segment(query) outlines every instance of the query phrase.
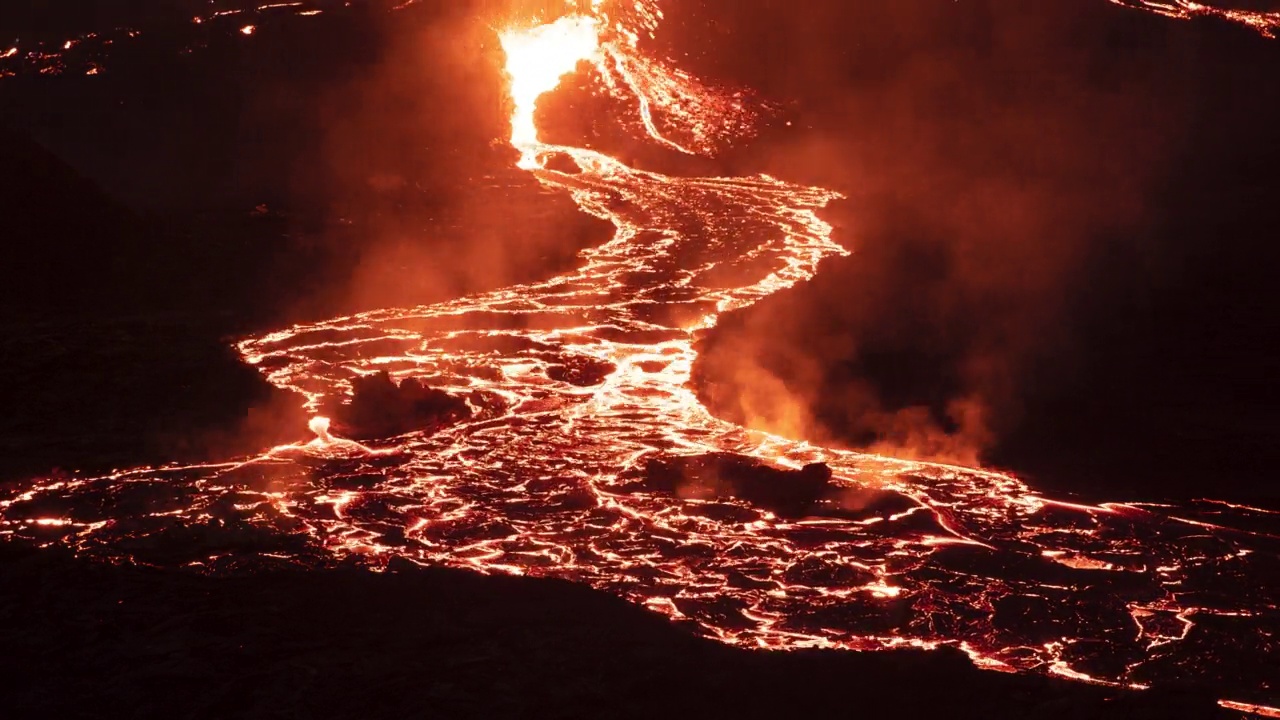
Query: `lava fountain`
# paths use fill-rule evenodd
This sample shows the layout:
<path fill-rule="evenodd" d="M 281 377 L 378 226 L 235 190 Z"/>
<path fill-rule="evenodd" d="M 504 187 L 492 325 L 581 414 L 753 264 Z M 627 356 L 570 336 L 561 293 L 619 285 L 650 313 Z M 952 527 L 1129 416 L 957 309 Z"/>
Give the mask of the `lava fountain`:
<path fill-rule="evenodd" d="M 507 57 L 507 70 L 510 81 L 510 94 L 514 104 L 511 144 L 524 153 L 520 166 L 526 170 L 537 167 L 532 155 L 539 143 L 534 116 L 537 99 L 558 87 L 563 77 L 573 72 L 579 63 L 595 56 L 599 50 L 599 29 L 595 18 L 578 15 L 563 17 L 555 22 L 524 31 L 510 31 L 502 33 L 501 42 Z"/>
<path fill-rule="evenodd" d="M 514 108 L 511 139 L 523 169 L 617 229 L 610 241 L 582 253 L 579 268 L 549 279 L 425 306 L 383 309 L 284 329 L 238 342 L 242 358 L 313 411 L 316 440 L 222 463 L 134 468 L 102 477 L 37 480 L 0 497 L 0 538 L 42 546 L 61 545 L 93 558 L 219 573 L 279 564 L 322 567 L 344 559 L 380 569 L 390 560 L 567 579 L 595 587 L 687 623 L 720 642 L 749 648 L 878 650 L 954 646 L 988 670 L 1041 673 L 1127 688 L 1193 681 L 1216 690 L 1226 706 L 1280 715 L 1271 667 L 1280 654 L 1279 513 L 1206 499 L 1175 507 L 1127 503 L 1082 505 L 1042 497 L 1013 475 L 827 448 L 734 425 L 710 414 L 690 389 L 695 334 L 731 311 L 815 276 L 823 259 L 846 254 L 817 213 L 839 194 L 763 176 L 699 178 L 648 173 L 590 149 L 544 143 L 535 120 L 536 103 L 572 72 L 589 69 L 601 90 L 628 102 L 633 116 L 619 119 L 651 142 L 675 152 L 705 154 L 749 132 L 752 111 L 741 94 L 713 88 L 643 52 L 661 17 L 656 0 L 577 2 L 556 22 L 502 32 Z M 643 482 L 654 462 L 694 462 L 705 457 L 734 458 L 785 471 L 825 464 L 837 501 L 792 515 L 732 494 L 662 492 Z M 451 423 L 356 444 L 322 415 L 379 372 L 400 383 L 440 391 L 464 409 Z M 580 172 L 563 174 L 541 160 L 553 152 L 571 156 Z"/>

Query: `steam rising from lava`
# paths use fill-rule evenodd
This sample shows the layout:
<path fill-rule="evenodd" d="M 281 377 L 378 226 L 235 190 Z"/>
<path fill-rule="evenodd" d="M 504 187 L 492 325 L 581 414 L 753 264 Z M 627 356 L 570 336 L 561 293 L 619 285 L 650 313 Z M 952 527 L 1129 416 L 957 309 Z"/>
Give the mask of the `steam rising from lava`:
<path fill-rule="evenodd" d="M 582 253 L 580 268 L 546 280 L 426 306 L 386 309 L 295 326 L 239 342 L 240 354 L 278 387 L 298 393 L 312 415 L 316 440 L 221 464 L 130 469 L 96 479 L 41 479 L 0 499 L 0 537 L 42 545 L 63 544 L 91 557 L 217 572 L 274 563 L 320 566 L 351 557 L 378 569 L 392 560 L 573 579 L 690 623 L 722 642 L 753 648 L 960 648 L 985 669 L 1038 672 L 1131 688 L 1193 677 L 1216 688 L 1236 706 L 1276 701 L 1264 669 L 1280 650 L 1271 629 L 1280 610 L 1280 588 L 1267 583 L 1276 562 L 1275 512 L 1205 500 L 1178 507 L 1123 504 L 1081 505 L 1046 499 L 1011 475 L 837 450 L 736 425 L 711 415 L 690 389 L 696 337 L 724 314 L 813 277 L 824 259 L 846 254 L 817 212 L 839 195 L 766 177 L 688 178 L 637 170 L 597 151 L 542 142 L 535 119 L 537 101 L 584 61 L 591 63 L 602 91 L 630 98 L 647 140 L 678 152 L 707 154 L 751 116 L 739 94 L 713 89 L 642 54 L 641 41 L 661 17 L 655 0 L 593 1 L 589 12 L 503 33 L 514 104 L 511 139 L 532 175 L 617 228 L 611 241 Z M 735 498 L 685 498 L 635 489 L 634 481 L 651 459 L 728 452 L 783 469 L 827 463 L 844 498 L 807 517 L 789 519 Z M 471 415 L 453 425 L 359 444 L 336 436 L 321 412 L 349 397 L 354 380 L 380 371 L 464 397 Z M 579 172 L 557 172 L 547 157 L 569 156 Z"/>

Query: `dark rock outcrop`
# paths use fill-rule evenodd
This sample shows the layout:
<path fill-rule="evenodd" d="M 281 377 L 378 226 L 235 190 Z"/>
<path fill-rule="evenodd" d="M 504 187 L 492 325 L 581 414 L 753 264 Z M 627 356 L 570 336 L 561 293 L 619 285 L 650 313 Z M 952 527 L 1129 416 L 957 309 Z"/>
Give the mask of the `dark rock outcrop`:
<path fill-rule="evenodd" d="M 807 465 L 802 470 L 786 470 L 767 466 L 752 458 L 724 453 L 697 456 L 655 459 L 647 464 L 640 483 L 646 490 L 702 499 L 730 497 L 746 501 L 785 516 L 803 515 L 835 489 L 831 482 L 832 473 L 828 466 L 820 463 Z"/>
<path fill-rule="evenodd" d="M 470 417 L 472 413 L 465 400 L 438 389 L 426 386 L 414 378 L 405 379 L 397 385 L 386 372 L 353 379 L 353 398 L 349 405 L 343 406 L 337 413 L 341 431 L 347 436 L 362 439 L 393 436 L 417 430 L 431 430 Z"/>
<path fill-rule="evenodd" d="M 611 363 L 603 362 L 587 357 L 569 357 L 560 364 L 550 366 L 547 370 L 547 374 L 551 379 L 564 382 L 581 387 L 589 387 L 601 384 L 612 373 L 616 370 L 616 366 Z"/>
<path fill-rule="evenodd" d="M 1003 718 L 1153 718 L 1230 716 L 1201 696 L 1100 688 L 1043 677 L 978 671 L 958 650 L 863 653 L 825 651 L 749 652 L 694 637 L 660 616 L 600 592 L 557 580 L 489 576 L 393 561 L 384 574 L 345 569 L 300 572 L 278 568 L 217 578 L 131 566 L 93 565 L 50 552 L 28 554 L 0 544 L 0 609 L 23 622 L 4 623 L 0 633 L 6 651 L 0 681 L 7 718 L 98 718 L 105 715 L 269 718 L 398 718 L 422 716 L 456 718 L 773 718 L 784 717 Z"/>

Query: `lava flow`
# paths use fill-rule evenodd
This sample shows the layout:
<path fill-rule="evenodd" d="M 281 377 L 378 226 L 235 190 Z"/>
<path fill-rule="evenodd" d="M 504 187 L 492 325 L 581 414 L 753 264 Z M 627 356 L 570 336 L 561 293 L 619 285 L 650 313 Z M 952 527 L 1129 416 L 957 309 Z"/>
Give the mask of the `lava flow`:
<path fill-rule="evenodd" d="M 1216 5 L 1197 2 L 1193 0 L 1109 0 L 1113 3 L 1125 7 L 1144 10 L 1175 19 L 1188 20 L 1198 18 L 1212 18 L 1240 24 L 1254 29 L 1269 38 L 1276 38 L 1280 31 L 1280 9 L 1270 11 L 1229 7 L 1222 7 L 1222 2 Z"/>
<path fill-rule="evenodd" d="M 103 71 L 108 48 L 114 44 L 154 32 L 172 32 L 176 21 L 198 28 L 233 22 L 241 35 L 250 36 L 257 31 L 256 19 L 280 15 L 311 17 L 325 14 L 321 0 L 295 0 L 259 4 L 253 0 L 209 0 L 201 12 L 188 16 L 182 14 L 181 6 L 169 8 L 165 22 L 158 26 L 152 23 L 146 30 L 127 24 L 100 31 L 83 32 L 68 36 L 26 40 L 6 48 L 0 46 L 0 80 L 26 73 L 49 75 L 78 74 L 97 75 Z M 1208 18 L 1221 20 L 1249 27 L 1270 38 L 1280 36 L 1280 11 L 1229 7 L 1186 0 L 1107 0 L 1116 5 L 1181 20 Z M 654 99 L 662 104 L 662 84 L 687 82 L 688 76 L 664 73 L 637 52 L 612 56 L 618 73 L 642 78 L 651 89 L 659 93 Z M 616 30 L 621 34 L 654 27 L 655 16 Z M 404 0 L 391 6 L 391 10 L 398 11 L 418 4 L 419 0 Z M 589 3 L 597 16 L 605 0 L 582 0 Z M 680 150 L 688 149 L 669 145 L 669 141 L 656 132 L 650 135 L 658 142 Z M 642 111 L 648 120 L 648 97 L 641 97 Z M 204 44 L 206 40 L 197 35 L 188 50 Z M 665 112 L 678 111 L 673 104 L 665 103 Z M 640 37 L 634 34 L 630 39 L 633 43 Z"/>
<path fill-rule="evenodd" d="M 279 563 L 322 566 L 344 559 L 382 568 L 391 560 L 569 579 L 622 596 L 726 643 L 752 648 L 959 648 L 985 669 L 1042 673 L 1129 688 L 1188 682 L 1217 691 L 1226 707 L 1280 715 L 1273 667 L 1280 654 L 1280 513 L 1205 499 L 1178 507 L 1115 503 L 1080 505 L 1043 498 L 1013 475 L 835 450 L 740 427 L 712 416 L 690 389 L 695 334 L 714 325 L 721 315 L 814 276 L 823 258 L 846 254 L 817 212 L 838 194 L 765 176 L 694 178 L 643 172 L 593 150 L 545 143 L 534 122 L 536 102 L 573 72 L 593 72 L 603 90 L 629 100 L 635 126 L 663 148 L 706 154 L 749 124 L 750 112 L 737 96 L 709 87 L 643 54 L 643 41 L 661 17 L 655 0 L 577 2 L 557 22 L 503 32 L 514 105 L 512 141 L 537 181 L 570 194 L 582 210 L 616 226 L 612 240 L 582 253 L 580 268 L 554 278 L 428 306 L 386 309 L 293 327 L 239 342 L 238 351 L 276 386 L 299 393 L 313 414 L 314 440 L 222 464 L 138 468 L 98 478 L 38 480 L 0 500 L 0 537 L 42 545 L 62 544 L 97 559 L 219 572 Z M 807 514 L 789 515 L 740 498 L 657 492 L 636 485 L 651 461 L 720 453 L 788 470 L 825 462 L 838 499 Z M 438 427 L 360 443 L 344 439 L 322 414 L 353 394 L 353 384 L 380 371 L 401 382 L 412 379 L 466 401 L 466 416 Z"/>

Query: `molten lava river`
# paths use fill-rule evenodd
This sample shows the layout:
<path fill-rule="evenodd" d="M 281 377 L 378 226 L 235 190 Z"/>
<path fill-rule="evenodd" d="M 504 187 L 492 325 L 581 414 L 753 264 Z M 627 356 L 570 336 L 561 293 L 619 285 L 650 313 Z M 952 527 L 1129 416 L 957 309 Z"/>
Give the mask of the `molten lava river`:
<path fill-rule="evenodd" d="M 1042 497 L 1013 475 L 829 449 L 744 428 L 712 416 L 690 388 L 695 336 L 728 312 L 812 277 L 826 257 L 845 254 L 818 213 L 837 193 L 766 177 L 675 177 L 639 170 L 592 150 L 545 144 L 534 123 L 534 104 L 572 72 L 597 72 L 603 90 L 629 101 L 642 134 L 673 151 L 706 154 L 751 123 L 744 103 L 642 54 L 640 45 L 662 18 L 654 0 L 593 0 L 555 22 L 503 33 L 514 108 L 512 142 L 522 154 L 520 166 L 617 229 L 611 241 L 583 252 L 579 269 L 550 279 L 428 306 L 379 310 L 285 329 L 238 343 L 243 359 L 306 401 L 316 439 L 226 463 L 129 469 L 100 478 L 36 480 L 0 497 L 0 535 L 16 542 L 64 546 L 98 559 L 223 573 L 266 562 L 320 567 L 344 560 L 380 569 L 390 560 L 573 580 L 626 598 L 728 644 L 761 649 L 830 648 L 860 651 L 956 646 L 984 669 L 1040 673 L 1130 688 L 1189 682 L 1216 690 L 1226 707 L 1280 716 L 1280 613 L 1280 513 L 1207 499 L 1176 506 L 1128 503 L 1075 504 Z M 838 492 L 803 514 L 780 513 L 736 496 L 654 491 L 642 482 L 647 466 L 725 453 L 783 470 L 824 463 Z M 347 440 L 325 414 L 352 394 L 354 379 L 386 371 L 398 383 L 412 378 L 466 401 L 456 422 L 363 443 Z"/>

